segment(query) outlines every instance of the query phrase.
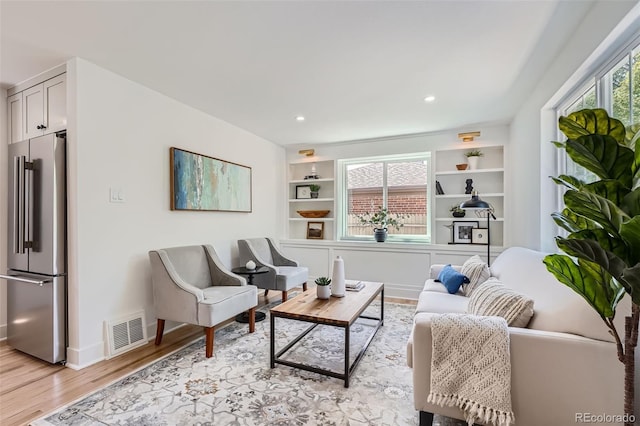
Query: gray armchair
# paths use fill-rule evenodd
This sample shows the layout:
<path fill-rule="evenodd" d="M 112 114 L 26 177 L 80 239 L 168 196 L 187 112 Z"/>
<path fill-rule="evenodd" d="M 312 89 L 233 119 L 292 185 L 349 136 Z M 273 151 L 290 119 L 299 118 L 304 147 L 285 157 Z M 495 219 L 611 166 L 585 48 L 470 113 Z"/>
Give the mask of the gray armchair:
<path fill-rule="evenodd" d="M 269 290 L 275 290 L 282 291 L 282 302 L 286 301 L 289 289 L 302 285 L 303 291 L 307 291 L 308 267 L 299 266 L 297 262 L 286 257 L 279 250 L 271 238 L 254 238 L 248 239 L 238 240 L 239 254 L 240 260 L 243 266 L 248 260 L 253 260 L 258 267 L 263 266 L 269 268 L 269 273 L 257 275 L 253 278 L 253 283 L 260 288 L 265 289 L 265 297 Z"/>
<path fill-rule="evenodd" d="M 229 272 L 219 259 L 212 245 L 196 245 L 161 249 L 149 251 L 151 266 L 154 302 L 157 318 L 157 330 L 155 344 L 160 345 L 163 335 L 165 320 L 169 320 L 199 325 L 205 327 L 206 343 L 206 357 L 213 356 L 214 326 L 245 311 L 249 310 L 249 332 L 255 332 L 255 311 L 257 304 L 257 287 L 246 283 L 245 279 Z"/>

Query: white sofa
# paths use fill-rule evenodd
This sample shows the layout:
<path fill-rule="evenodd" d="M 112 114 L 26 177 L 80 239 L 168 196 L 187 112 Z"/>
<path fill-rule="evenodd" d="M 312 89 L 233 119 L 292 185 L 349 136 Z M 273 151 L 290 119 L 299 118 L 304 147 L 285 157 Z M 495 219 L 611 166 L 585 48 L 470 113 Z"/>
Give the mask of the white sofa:
<path fill-rule="evenodd" d="M 603 321 L 581 297 L 555 279 L 542 262 L 546 254 L 515 246 L 500 254 L 491 266 L 491 276 L 496 277 L 509 287 L 533 299 L 535 313 L 527 328 L 509 328 L 511 365 L 511 394 L 516 426 L 575 425 L 578 413 L 623 415 L 623 364 L 617 360 L 616 346 Z M 430 374 L 432 347 L 431 320 L 438 313 L 466 313 L 468 298 L 461 293 L 449 294 L 441 283 L 435 281 L 443 265 L 433 265 L 418 302 L 412 332 L 407 345 L 407 363 L 413 369 L 414 404 L 420 415 L 421 424 L 431 424 L 433 413 L 464 420 L 464 413 L 456 407 L 442 407 L 427 402 L 430 386 Z M 617 324 L 619 333 L 624 333 L 623 316 L 629 313 L 628 296 L 618 308 Z"/>

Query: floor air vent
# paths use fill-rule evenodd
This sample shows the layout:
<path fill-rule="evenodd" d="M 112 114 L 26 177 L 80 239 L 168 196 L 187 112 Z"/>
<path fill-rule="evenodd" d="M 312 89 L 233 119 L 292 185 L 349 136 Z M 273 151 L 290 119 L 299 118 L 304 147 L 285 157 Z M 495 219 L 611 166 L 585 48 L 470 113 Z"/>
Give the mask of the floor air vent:
<path fill-rule="evenodd" d="M 110 320 L 105 322 L 108 336 L 108 358 L 121 354 L 146 343 L 147 339 L 144 312 L 141 311 L 128 316 L 120 318 L 116 320 Z"/>

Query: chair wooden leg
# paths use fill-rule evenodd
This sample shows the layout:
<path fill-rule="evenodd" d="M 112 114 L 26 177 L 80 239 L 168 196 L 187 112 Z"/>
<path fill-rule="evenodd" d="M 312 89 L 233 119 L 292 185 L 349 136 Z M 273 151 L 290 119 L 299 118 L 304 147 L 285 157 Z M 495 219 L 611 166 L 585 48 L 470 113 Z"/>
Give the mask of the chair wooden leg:
<path fill-rule="evenodd" d="M 288 296 L 288 292 L 286 291 L 282 291 L 282 302 L 288 301 L 287 300 Z"/>
<path fill-rule="evenodd" d="M 255 332 L 255 320 L 256 308 L 254 307 L 249 310 L 249 332 L 251 333 Z"/>
<path fill-rule="evenodd" d="M 205 327 L 206 345 L 206 357 L 209 358 L 213 356 L 214 336 L 214 328 L 213 326 L 211 327 Z"/>
<path fill-rule="evenodd" d="M 306 282 L 302 284 L 303 291 L 307 291 L 307 284 Z"/>
<path fill-rule="evenodd" d="M 270 290 L 266 289 L 264 291 L 264 296 L 266 297 L 268 293 L 268 291 Z"/>
<path fill-rule="evenodd" d="M 163 319 L 158 319 L 157 322 L 157 328 L 156 332 L 155 345 L 160 345 L 162 340 L 165 322 L 165 320 Z"/>

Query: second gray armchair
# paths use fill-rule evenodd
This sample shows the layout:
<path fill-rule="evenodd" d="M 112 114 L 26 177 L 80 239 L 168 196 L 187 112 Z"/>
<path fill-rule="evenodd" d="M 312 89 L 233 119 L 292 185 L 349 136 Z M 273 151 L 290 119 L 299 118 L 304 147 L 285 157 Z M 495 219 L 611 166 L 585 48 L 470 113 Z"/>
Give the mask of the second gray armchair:
<path fill-rule="evenodd" d="M 288 291 L 297 286 L 302 286 L 304 292 L 307 290 L 308 268 L 303 266 L 299 266 L 297 262 L 286 257 L 278 248 L 271 238 L 254 238 L 248 239 L 238 240 L 239 256 L 243 266 L 247 261 L 252 260 L 259 266 L 264 266 L 268 268 L 269 272 L 265 274 L 256 275 L 252 282 L 259 288 L 265 289 L 265 297 L 269 290 L 275 290 L 282 291 L 282 302 L 286 301 L 288 296 Z"/>

